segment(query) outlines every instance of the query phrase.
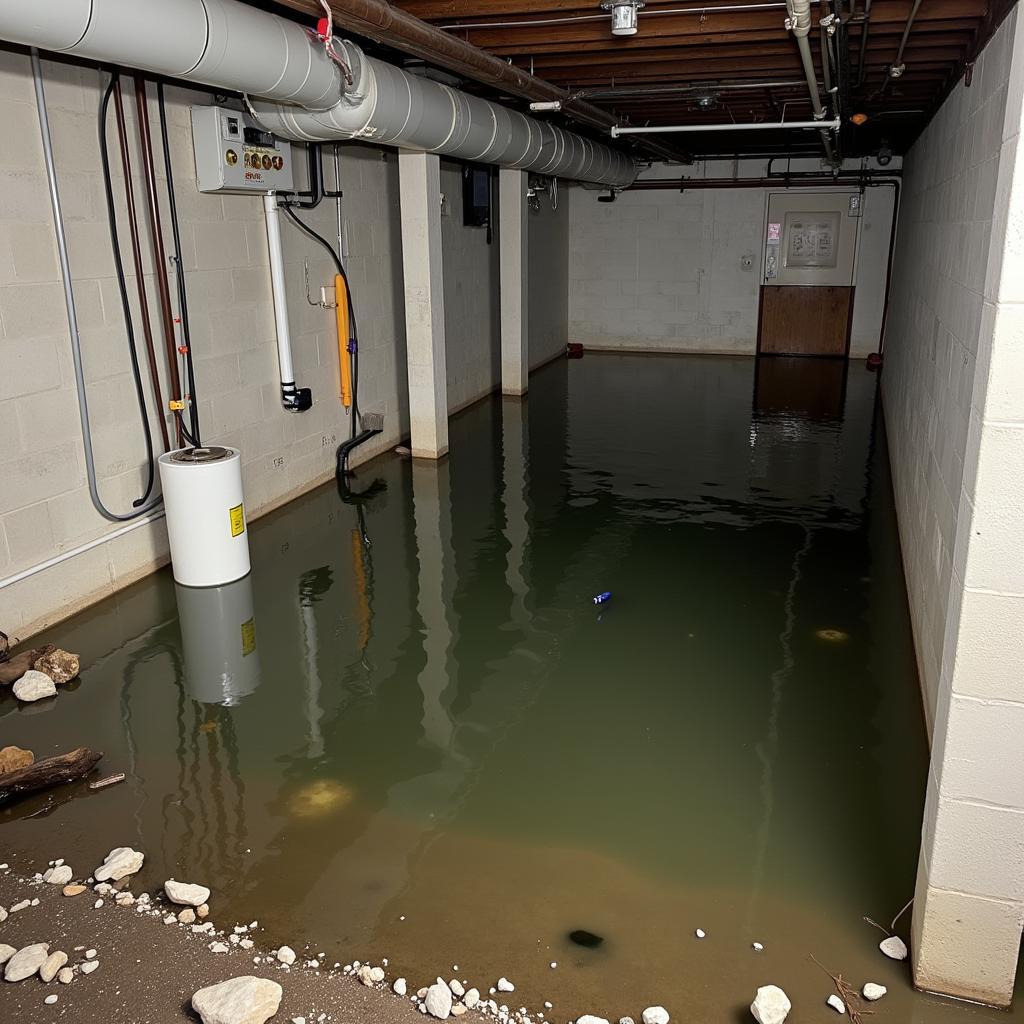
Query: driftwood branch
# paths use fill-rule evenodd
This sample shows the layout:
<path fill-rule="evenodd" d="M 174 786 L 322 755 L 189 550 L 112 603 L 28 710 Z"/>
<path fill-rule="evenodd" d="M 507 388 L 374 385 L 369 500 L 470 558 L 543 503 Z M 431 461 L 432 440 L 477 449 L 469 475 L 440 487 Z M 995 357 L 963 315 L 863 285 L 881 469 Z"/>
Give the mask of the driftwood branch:
<path fill-rule="evenodd" d="M 87 775 L 103 757 L 102 753 L 85 747 L 80 747 L 68 753 L 44 759 L 26 767 L 9 772 L 0 775 L 0 804 L 31 792 L 75 781 Z"/>
<path fill-rule="evenodd" d="M 47 645 L 42 647 L 26 650 L 5 660 L 0 661 L 0 685 L 11 685 L 32 668 L 33 664 L 42 656 L 54 650 L 53 645 Z"/>

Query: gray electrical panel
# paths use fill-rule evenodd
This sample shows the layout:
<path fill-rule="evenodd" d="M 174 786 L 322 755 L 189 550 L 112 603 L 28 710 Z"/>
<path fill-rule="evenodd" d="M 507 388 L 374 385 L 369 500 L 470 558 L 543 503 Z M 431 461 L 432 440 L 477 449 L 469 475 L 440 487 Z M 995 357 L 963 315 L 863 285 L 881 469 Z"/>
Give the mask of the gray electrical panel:
<path fill-rule="evenodd" d="M 197 181 L 199 192 L 262 193 L 293 190 L 292 153 L 290 144 L 263 130 L 243 111 L 214 106 L 192 106 L 191 114 Z"/>

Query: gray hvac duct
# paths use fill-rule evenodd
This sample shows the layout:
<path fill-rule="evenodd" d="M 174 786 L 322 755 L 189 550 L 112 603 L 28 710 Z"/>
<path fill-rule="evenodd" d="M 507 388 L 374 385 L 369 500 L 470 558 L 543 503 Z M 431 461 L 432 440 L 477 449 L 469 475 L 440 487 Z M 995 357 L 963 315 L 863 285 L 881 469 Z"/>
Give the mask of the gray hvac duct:
<path fill-rule="evenodd" d="M 0 39 L 247 94 L 254 115 L 270 131 L 295 141 L 365 140 L 617 187 L 629 186 L 639 170 L 631 158 L 614 149 L 364 55 L 356 44 L 335 42 L 335 49 L 353 71 L 350 86 L 317 39 L 296 23 L 234 0 L 49 0 L 45 2 L 0 2 Z"/>

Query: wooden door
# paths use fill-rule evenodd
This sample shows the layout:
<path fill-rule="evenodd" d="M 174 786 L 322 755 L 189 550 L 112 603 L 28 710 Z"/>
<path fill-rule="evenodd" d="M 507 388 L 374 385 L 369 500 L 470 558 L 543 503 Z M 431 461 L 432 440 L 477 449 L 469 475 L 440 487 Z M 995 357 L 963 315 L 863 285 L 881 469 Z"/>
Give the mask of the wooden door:
<path fill-rule="evenodd" d="M 758 334 L 758 354 L 846 357 L 849 349 L 854 293 L 854 287 L 828 286 L 780 286 L 762 286 Z"/>

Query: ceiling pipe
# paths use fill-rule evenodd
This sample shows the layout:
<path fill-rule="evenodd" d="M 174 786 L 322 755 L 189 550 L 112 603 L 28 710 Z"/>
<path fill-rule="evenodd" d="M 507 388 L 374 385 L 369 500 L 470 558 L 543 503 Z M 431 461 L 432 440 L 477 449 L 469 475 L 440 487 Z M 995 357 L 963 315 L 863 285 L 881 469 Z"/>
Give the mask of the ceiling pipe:
<path fill-rule="evenodd" d="M 130 67 L 245 94 L 252 110 L 263 126 L 283 137 L 304 142 L 355 139 L 422 150 L 620 188 L 633 181 L 639 169 L 633 158 L 618 150 L 372 58 L 353 43 L 332 41 L 337 63 L 317 36 L 287 19 L 232 0 L 54 0 L 50 3 L 0 3 L 0 39 L 51 49 L 72 56 Z"/>
<path fill-rule="evenodd" d="M 915 0 L 908 15 L 908 16 L 895 59 L 892 64 L 888 67 L 885 79 L 875 95 L 879 96 L 884 94 L 891 80 L 902 76 L 905 70 L 905 65 L 903 61 L 903 54 L 922 0 Z"/>
<path fill-rule="evenodd" d="M 565 90 L 434 26 L 382 0 L 347 0 L 330 4 L 335 23 L 357 34 L 377 41 L 473 80 L 527 100 L 543 102 L 561 102 L 561 113 L 578 123 L 605 132 L 617 121 L 610 113 L 582 100 Z M 284 6 L 317 17 L 324 13 L 318 0 L 277 0 Z M 671 147 L 651 140 L 644 147 L 663 159 L 678 160 L 685 156 Z"/>
<path fill-rule="evenodd" d="M 829 175 L 811 172 L 786 176 L 772 176 L 741 179 L 731 178 L 673 178 L 639 179 L 623 192 L 662 190 L 673 190 L 678 191 L 712 189 L 774 188 L 822 187 L 831 186 L 855 186 L 872 187 L 881 185 L 898 186 L 900 180 L 891 176 L 881 177 L 859 173 L 843 175 Z"/>
<path fill-rule="evenodd" d="M 829 121 L 814 120 L 810 121 L 793 121 L 742 123 L 691 124 L 681 125 L 633 127 L 612 127 L 611 132 L 613 139 L 625 135 L 648 133 L 687 133 L 797 129 L 820 130 L 826 137 L 828 130 L 838 130 L 840 126 L 839 117 Z"/>
<path fill-rule="evenodd" d="M 826 113 L 820 99 L 815 68 L 808 38 L 811 27 L 810 0 L 787 0 L 788 17 L 785 23 L 796 39 L 807 84 L 814 118 L 820 122 L 825 118 Z M 827 131 L 823 130 L 821 136 L 827 159 L 832 163 L 836 162 L 832 140 Z"/>
<path fill-rule="evenodd" d="M 598 101 L 627 99 L 633 97 L 643 98 L 696 93 L 697 94 L 716 92 L 756 90 L 775 88 L 796 88 L 805 84 L 803 79 L 791 80 L 765 81 L 736 81 L 708 82 L 701 84 L 680 84 L 625 86 L 602 88 L 588 88 L 576 90 L 572 93 L 573 98 L 584 98 Z"/>

